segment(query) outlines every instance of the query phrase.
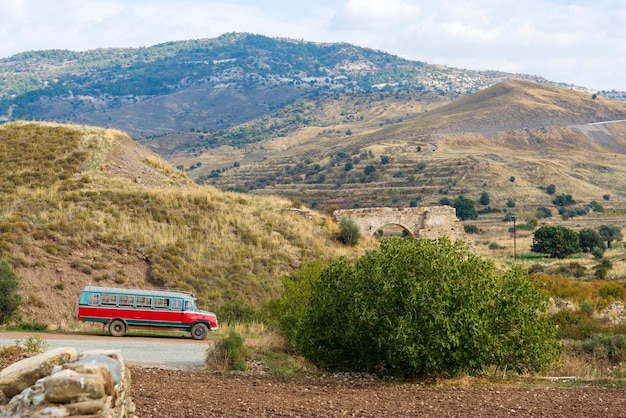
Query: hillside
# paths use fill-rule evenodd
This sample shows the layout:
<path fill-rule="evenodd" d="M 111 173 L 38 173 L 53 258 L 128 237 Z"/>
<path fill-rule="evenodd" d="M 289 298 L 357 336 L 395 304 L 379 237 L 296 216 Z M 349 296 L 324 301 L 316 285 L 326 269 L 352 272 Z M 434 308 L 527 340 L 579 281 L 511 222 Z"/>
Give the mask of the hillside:
<path fill-rule="evenodd" d="M 536 76 L 490 71 L 473 71 L 407 60 L 383 52 L 343 43 L 318 43 L 241 33 L 228 33 L 216 38 L 171 42 L 144 48 L 112 48 L 78 52 L 63 50 L 31 51 L 0 60 L 0 120 L 42 120 L 75 123 L 116 128 L 127 132 L 135 139 L 158 137 L 165 134 L 195 130 L 218 131 L 272 113 L 300 100 L 368 92 L 432 92 L 450 97 L 472 93 L 504 79 L 519 78 L 557 84 Z"/>
<path fill-rule="evenodd" d="M 333 241 L 334 224 L 321 216 L 293 210 L 290 202 L 274 198 L 255 198 L 232 193 L 222 193 L 211 187 L 198 186 L 155 154 L 134 142 L 123 132 L 82 126 L 19 122 L 0 125 L 0 257 L 8 259 L 20 278 L 24 304 L 21 314 L 25 321 L 37 320 L 55 326 L 71 327 L 75 321 L 76 302 L 79 290 L 86 284 L 163 287 L 194 290 L 203 308 L 216 309 L 227 303 L 246 303 L 256 306 L 276 295 L 280 288 L 280 277 L 308 260 L 330 258 L 341 254 L 352 256 L 360 250 L 348 250 Z"/>
<path fill-rule="evenodd" d="M 538 205 L 551 205 L 552 197 L 545 192 L 545 185 L 554 184 L 559 193 L 572 194 L 581 205 L 597 200 L 610 207 L 619 208 L 626 206 L 626 192 L 623 187 L 626 163 L 626 103 L 568 89 L 517 80 L 509 80 L 450 102 L 429 100 L 421 101 L 419 96 L 398 93 L 377 101 L 375 97 L 363 96 L 358 99 L 328 102 L 304 101 L 300 108 L 316 109 L 317 123 L 245 147 L 225 146 L 205 150 L 201 148 L 170 153 L 168 159 L 198 181 L 213 184 L 224 190 L 242 190 L 257 195 L 272 194 L 300 200 L 313 207 L 397 206 L 406 208 L 410 204 L 434 204 L 444 197 L 455 198 L 461 194 L 476 201 L 485 190 L 491 195 L 491 206 L 504 210 L 512 203 L 518 205 L 517 210 L 533 214 Z M 256 125 L 248 123 L 230 131 L 254 130 Z"/>

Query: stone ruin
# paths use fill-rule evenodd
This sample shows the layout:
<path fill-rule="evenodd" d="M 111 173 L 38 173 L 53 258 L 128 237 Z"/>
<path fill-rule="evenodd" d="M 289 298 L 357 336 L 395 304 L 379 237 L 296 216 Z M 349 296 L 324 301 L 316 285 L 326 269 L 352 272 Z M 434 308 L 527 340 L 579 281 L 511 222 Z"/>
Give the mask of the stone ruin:
<path fill-rule="evenodd" d="M 338 210 L 333 213 L 333 217 L 337 223 L 344 217 L 352 219 L 359 228 L 360 232 L 364 234 L 372 235 L 383 226 L 391 224 L 397 225 L 403 228 L 414 238 L 423 238 L 436 239 L 442 236 L 448 236 L 452 240 L 465 239 L 463 225 L 456 215 L 455 208 L 448 206 L 430 206 L 426 207 L 405 208 L 401 209 L 388 207 L 372 208 L 346 209 Z"/>
<path fill-rule="evenodd" d="M 602 311 L 603 315 L 607 318 L 613 323 L 619 324 L 620 323 L 626 323 L 626 311 L 624 307 L 624 303 L 620 301 L 613 301 Z"/>
<path fill-rule="evenodd" d="M 0 371 L 0 389 L 9 401 L 6 405 L 0 405 L 0 417 L 63 417 L 72 416 L 77 417 L 130 418 L 134 416 L 134 404 L 130 396 L 130 371 L 125 367 L 120 350 L 95 350 L 78 353 L 74 348 L 59 348 L 39 355 L 19 361 Z"/>

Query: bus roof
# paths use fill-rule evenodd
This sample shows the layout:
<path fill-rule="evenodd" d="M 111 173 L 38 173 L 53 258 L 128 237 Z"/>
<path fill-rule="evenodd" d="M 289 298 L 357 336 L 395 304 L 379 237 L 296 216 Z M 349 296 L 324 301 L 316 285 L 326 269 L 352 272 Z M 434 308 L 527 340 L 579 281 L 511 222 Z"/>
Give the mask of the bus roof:
<path fill-rule="evenodd" d="M 124 294 L 140 296 L 172 297 L 189 298 L 196 299 L 193 293 L 189 291 L 175 290 L 157 290 L 145 289 L 123 288 L 109 287 L 89 286 L 84 286 L 83 292 L 105 293 L 118 294 Z"/>

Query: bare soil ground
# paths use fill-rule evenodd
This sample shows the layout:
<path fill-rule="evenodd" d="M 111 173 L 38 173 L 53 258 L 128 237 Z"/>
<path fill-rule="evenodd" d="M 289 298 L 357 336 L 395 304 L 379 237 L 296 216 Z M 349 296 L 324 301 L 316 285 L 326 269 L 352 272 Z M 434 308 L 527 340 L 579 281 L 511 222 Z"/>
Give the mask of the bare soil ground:
<path fill-rule="evenodd" d="M 626 417 L 626 393 L 624 389 L 597 388 L 588 386 L 565 388 L 552 383 L 527 381 L 493 384 L 483 382 L 479 384 L 468 379 L 446 384 L 427 384 L 416 382 L 397 382 L 356 375 L 311 376 L 289 378 L 229 373 L 225 374 L 202 371 L 186 371 L 130 366 L 132 382 L 131 394 L 136 405 L 135 415 L 142 418 L 155 417 L 393 417 L 586 417 Z M 12 357 L 0 357 L 0 370 L 23 357 L 19 355 Z M 8 400 L 0 398 L 0 404 Z"/>
<path fill-rule="evenodd" d="M 369 378 L 337 376 L 288 379 L 274 377 L 155 369 L 132 367 L 132 393 L 138 417 L 396 417 L 626 417 L 626 390 L 586 387 L 564 388 L 551 383 L 531 384 L 526 383 L 467 385 L 426 385 L 414 382 L 392 382 Z"/>

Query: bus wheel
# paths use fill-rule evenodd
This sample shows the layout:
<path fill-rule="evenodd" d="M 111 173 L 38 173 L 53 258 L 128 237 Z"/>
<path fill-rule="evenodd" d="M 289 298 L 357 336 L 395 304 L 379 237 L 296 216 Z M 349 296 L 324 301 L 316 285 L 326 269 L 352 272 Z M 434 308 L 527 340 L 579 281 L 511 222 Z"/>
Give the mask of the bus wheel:
<path fill-rule="evenodd" d="M 120 337 L 124 336 L 126 330 L 126 326 L 125 325 L 121 320 L 113 320 L 109 325 L 109 331 L 112 336 L 116 337 Z"/>
<path fill-rule="evenodd" d="M 194 325 L 193 325 L 191 329 L 191 335 L 193 339 L 198 340 L 203 340 L 207 337 L 209 330 L 205 323 L 198 323 Z"/>

